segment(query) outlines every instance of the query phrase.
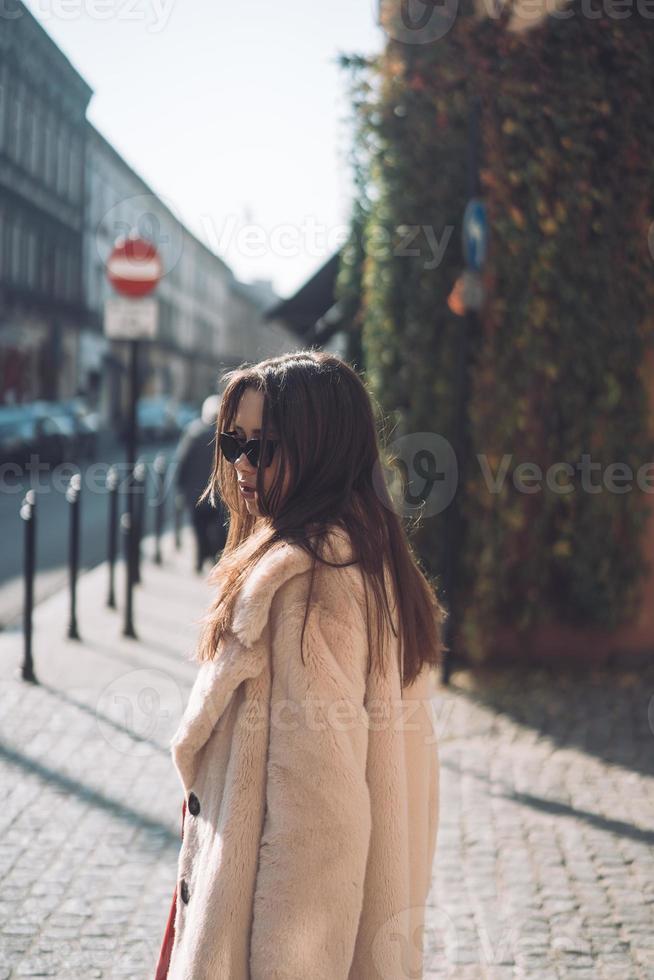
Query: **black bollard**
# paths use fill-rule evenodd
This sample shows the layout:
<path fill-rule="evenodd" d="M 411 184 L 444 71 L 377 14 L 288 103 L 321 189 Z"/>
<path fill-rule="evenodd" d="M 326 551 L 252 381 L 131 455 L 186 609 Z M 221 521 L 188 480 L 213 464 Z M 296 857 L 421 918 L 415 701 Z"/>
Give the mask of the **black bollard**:
<path fill-rule="evenodd" d="M 182 518 L 184 507 L 184 498 L 182 494 L 176 493 L 174 498 L 175 508 L 175 522 L 174 526 L 175 534 L 175 548 L 177 552 L 181 549 L 181 530 Z"/>
<path fill-rule="evenodd" d="M 31 489 L 26 492 L 20 508 L 20 516 L 25 525 L 24 546 L 24 611 L 23 620 L 24 642 L 24 654 L 21 672 L 22 679 L 34 683 L 38 683 L 34 670 L 32 651 L 34 590 L 36 527 L 36 492 Z"/>
<path fill-rule="evenodd" d="M 165 481 L 167 465 L 167 460 L 165 454 L 159 453 L 156 457 L 154 463 L 154 467 L 156 482 L 156 491 L 157 495 L 155 515 L 155 553 L 154 560 L 157 565 L 162 565 L 161 542 L 161 536 L 163 532 L 165 521 Z"/>
<path fill-rule="evenodd" d="M 133 536 L 131 533 L 131 521 L 132 517 L 129 510 L 121 515 L 120 525 L 124 540 L 125 571 L 126 587 L 125 615 L 123 631 L 124 636 L 133 638 L 137 638 L 133 623 L 133 590 L 132 571 L 133 565 L 132 544 Z"/>
<path fill-rule="evenodd" d="M 111 466 L 107 475 L 106 485 L 108 492 L 109 500 L 108 543 L 109 589 L 108 591 L 107 606 L 112 609 L 116 609 L 115 586 L 115 564 L 117 556 L 118 505 L 118 471 L 116 466 Z"/>
<path fill-rule="evenodd" d="M 141 560 L 141 546 L 145 524 L 145 500 L 147 489 L 147 471 L 144 462 L 139 459 L 134 470 L 134 488 L 135 496 L 133 510 L 135 520 L 134 537 L 134 570 L 133 580 L 136 585 L 141 582 L 140 566 Z"/>
<path fill-rule="evenodd" d="M 78 472 L 71 476 L 69 486 L 66 492 L 66 500 L 71 506 L 69 550 L 70 611 L 70 618 L 68 630 L 68 638 L 80 640 L 77 624 L 76 607 L 76 590 L 79 565 L 80 533 L 81 476 Z"/>

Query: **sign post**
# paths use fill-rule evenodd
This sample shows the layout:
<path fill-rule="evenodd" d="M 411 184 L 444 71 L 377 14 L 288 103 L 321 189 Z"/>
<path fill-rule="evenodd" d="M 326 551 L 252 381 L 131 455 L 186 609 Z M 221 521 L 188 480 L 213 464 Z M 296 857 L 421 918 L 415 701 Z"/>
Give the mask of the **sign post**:
<path fill-rule="evenodd" d="M 480 100 L 475 95 L 471 102 L 468 121 L 467 182 L 468 202 L 464 211 L 462 226 L 462 248 L 465 267 L 448 298 L 448 307 L 463 319 L 457 338 L 454 387 L 455 404 L 453 441 L 460 473 L 465 473 L 466 441 L 466 423 L 468 392 L 468 366 L 470 338 L 478 336 L 479 313 L 484 301 L 482 272 L 486 257 L 488 238 L 488 223 L 485 205 L 480 196 L 479 161 L 480 153 Z M 455 556 L 460 552 L 462 531 L 459 496 L 455 495 L 445 528 L 444 591 L 449 614 L 446 620 L 444 631 L 445 650 L 442 663 L 441 678 L 443 685 L 448 684 L 452 668 L 451 646 L 455 628 L 451 611 L 455 572 Z"/>
<path fill-rule="evenodd" d="M 127 504 L 124 524 L 127 536 L 126 559 L 126 596 L 123 635 L 136 638 L 133 620 L 133 588 L 136 576 L 136 558 L 135 509 L 133 495 L 137 442 L 137 410 L 139 373 L 138 368 L 139 348 L 141 341 L 154 339 L 157 331 L 158 300 L 148 295 L 155 289 L 163 274 L 162 261 L 154 244 L 134 233 L 117 241 L 107 261 L 106 271 L 109 281 L 118 294 L 108 297 L 105 304 L 104 318 L 105 334 L 109 338 L 126 341 L 130 344 L 129 391 L 129 403 L 127 425 Z"/>

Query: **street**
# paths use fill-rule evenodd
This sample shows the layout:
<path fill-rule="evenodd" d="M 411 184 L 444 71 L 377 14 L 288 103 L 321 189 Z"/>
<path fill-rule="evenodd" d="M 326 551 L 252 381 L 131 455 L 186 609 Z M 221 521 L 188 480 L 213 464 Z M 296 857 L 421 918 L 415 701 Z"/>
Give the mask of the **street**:
<path fill-rule="evenodd" d="M 71 474 L 79 469 L 72 464 L 63 464 L 56 468 L 55 476 L 45 468 L 39 476 L 36 489 L 37 524 L 35 602 L 39 602 L 57 590 L 67 586 L 70 524 L 70 506 L 66 500 L 66 490 Z M 107 470 L 111 464 L 117 464 L 119 472 L 119 516 L 125 509 L 124 487 L 126 474 L 124 449 L 114 439 L 103 444 L 96 461 L 84 461 L 79 468 L 82 481 L 80 520 L 80 572 L 91 569 L 107 559 L 108 545 L 109 496 L 105 487 Z M 23 522 L 20 517 L 21 503 L 30 484 L 28 473 L 25 479 L 17 480 L 6 477 L 2 479 L 0 493 L 0 536 L 5 545 L 0 551 L 0 629 L 18 627 L 21 623 L 23 604 Z M 174 442 L 140 447 L 137 457 L 146 464 L 148 503 L 145 509 L 145 534 L 154 532 L 155 475 L 152 464 L 160 451 L 171 461 L 175 447 Z M 174 489 L 171 484 L 172 469 L 165 484 L 166 526 L 172 526 L 174 511 Z M 123 545 L 119 530 L 118 537 L 118 553 L 121 560 Z"/>

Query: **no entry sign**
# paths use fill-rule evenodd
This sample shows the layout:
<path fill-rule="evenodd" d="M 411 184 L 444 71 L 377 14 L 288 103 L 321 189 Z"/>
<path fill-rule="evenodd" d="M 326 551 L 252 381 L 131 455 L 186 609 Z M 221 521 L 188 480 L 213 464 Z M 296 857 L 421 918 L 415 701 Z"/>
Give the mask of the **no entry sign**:
<path fill-rule="evenodd" d="M 163 275 L 163 265 L 159 254 L 154 244 L 147 240 L 138 236 L 129 236 L 117 242 L 107 261 L 107 276 L 115 290 L 125 296 L 134 298 L 145 296 L 155 288 Z"/>

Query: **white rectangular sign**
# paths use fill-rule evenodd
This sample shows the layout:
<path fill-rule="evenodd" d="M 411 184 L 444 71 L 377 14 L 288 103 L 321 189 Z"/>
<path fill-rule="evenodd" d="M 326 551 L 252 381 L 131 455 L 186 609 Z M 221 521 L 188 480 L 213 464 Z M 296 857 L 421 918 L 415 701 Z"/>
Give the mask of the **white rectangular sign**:
<path fill-rule="evenodd" d="M 104 321 L 104 331 L 106 338 L 122 340 L 154 339 L 157 333 L 158 317 L 158 300 L 153 297 L 132 298 L 119 296 L 110 296 L 105 300 Z"/>

